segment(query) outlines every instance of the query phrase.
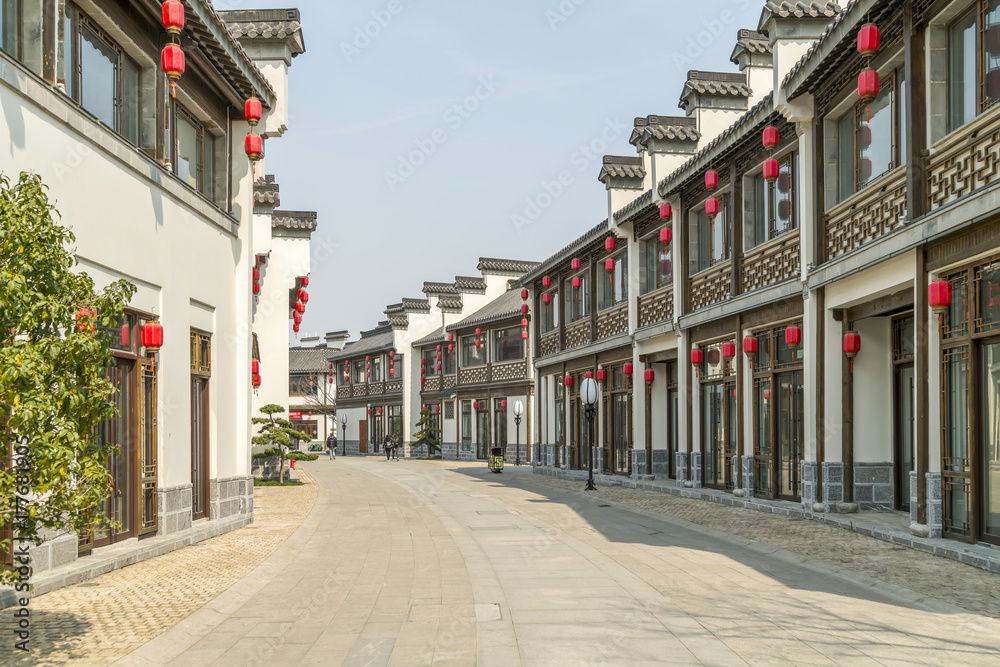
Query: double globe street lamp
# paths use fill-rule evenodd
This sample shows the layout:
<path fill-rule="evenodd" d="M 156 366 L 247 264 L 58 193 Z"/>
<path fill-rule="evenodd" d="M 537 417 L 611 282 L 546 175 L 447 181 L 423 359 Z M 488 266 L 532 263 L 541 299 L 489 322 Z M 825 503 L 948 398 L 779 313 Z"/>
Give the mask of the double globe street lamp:
<path fill-rule="evenodd" d="M 341 415 L 342 435 L 342 456 L 346 456 L 346 442 L 347 430 L 348 418 L 347 414 Z"/>
<path fill-rule="evenodd" d="M 515 418 L 516 432 L 516 460 L 515 465 L 520 466 L 521 464 L 519 455 L 520 433 L 520 427 L 524 410 L 524 405 L 522 401 L 519 400 L 515 402 L 513 410 Z"/>
<path fill-rule="evenodd" d="M 581 384 L 580 397 L 585 406 L 585 412 L 588 423 L 588 437 L 589 441 L 588 456 L 588 479 L 585 490 L 591 491 L 595 491 L 596 487 L 594 482 L 593 463 L 594 447 L 593 449 L 594 437 L 594 432 L 593 425 L 595 410 L 595 406 L 599 397 L 599 390 L 597 382 L 592 378 L 585 378 Z"/>

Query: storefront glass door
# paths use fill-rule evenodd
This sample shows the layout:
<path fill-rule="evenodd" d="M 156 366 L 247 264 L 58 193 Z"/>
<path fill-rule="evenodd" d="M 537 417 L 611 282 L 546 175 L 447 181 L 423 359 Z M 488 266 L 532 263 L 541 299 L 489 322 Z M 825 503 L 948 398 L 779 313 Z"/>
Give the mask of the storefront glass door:
<path fill-rule="evenodd" d="M 777 380 L 778 398 L 777 446 L 779 475 L 777 494 L 782 499 L 799 501 L 801 494 L 801 483 L 800 476 L 804 439 L 803 372 L 779 375 Z"/>
<path fill-rule="evenodd" d="M 982 346 L 980 375 L 982 391 L 981 406 L 981 426 L 980 430 L 983 435 L 979 452 L 982 463 L 982 498 L 983 518 L 981 534 L 983 540 L 1000 544 L 1000 342 L 991 342 Z"/>

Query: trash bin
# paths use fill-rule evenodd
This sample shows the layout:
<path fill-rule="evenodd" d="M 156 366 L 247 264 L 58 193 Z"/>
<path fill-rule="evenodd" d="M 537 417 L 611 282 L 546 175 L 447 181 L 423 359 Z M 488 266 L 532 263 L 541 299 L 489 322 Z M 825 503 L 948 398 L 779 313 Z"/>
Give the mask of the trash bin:
<path fill-rule="evenodd" d="M 492 447 L 489 462 L 489 469 L 495 473 L 502 473 L 504 462 L 503 451 L 503 447 Z"/>

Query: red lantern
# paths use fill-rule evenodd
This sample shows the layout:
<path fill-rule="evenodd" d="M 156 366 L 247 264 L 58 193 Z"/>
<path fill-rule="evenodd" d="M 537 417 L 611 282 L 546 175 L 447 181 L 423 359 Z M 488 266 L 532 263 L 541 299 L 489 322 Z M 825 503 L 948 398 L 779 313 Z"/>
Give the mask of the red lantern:
<path fill-rule="evenodd" d="M 581 267 L 581 260 L 579 259 L 575 259 L 575 258 L 571 260 L 571 269 L 574 270 L 579 270 Z"/>
<path fill-rule="evenodd" d="M 551 303 L 552 299 L 552 295 L 548 293 L 542 295 L 542 300 L 545 305 L 549 305 Z"/>
<path fill-rule="evenodd" d="M 871 160 L 867 158 L 862 158 L 859 162 L 859 176 L 862 181 L 866 181 L 870 179 L 873 172 L 873 168 Z"/>
<path fill-rule="evenodd" d="M 454 334 L 449 334 L 448 337 L 448 341 L 454 341 Z"/>
<path fill-rule="evenodd" d="M 613 251 L 616 246 L 615 238 L 610 237 L 605 240 L 605 247 L 606 251 Z"/>
<path fill-rule="evenodd" d="M 743 349 L 745 354 L 749 355 L 756 354 L 758 350 L 758 339 L 754 336 L 748 336 L 744 338 L 743 345 Z"/>
<path fill-rule="evenodd" d="M 373 409 L 369 408 L 367 411 L 368 416 L 373 414 Z"/>
<path fill-rule="evenodd" d="M 298 323 L 292 325 L 294 326 L 292 327 L 294 332 L 297 333 L 300 331 L 300 324 L 296 324 Z"/>
<path fill-rule="evenodd" d="M 329 363 L 328 368 L 330 369 L 328 370 L 333 370 L 334 366 L 333 363 Z"/>
<path fill-rule="evenodd" d="M 855 331 L 849 331 L 844 335 L 843 346 L 844 352 L 849 358 L 853 358 L 860 352 L 861 346 L 861 338 L 859 333 Z"/>
<path fill-rule="evenodd" d="M 950 281 L 935 281 L 930 284 L 928 288 L 928 301 L 929 305 L 938 316 L 946 314 L 952 304 L 953 294 L 953 287 Z"/>
<path fill-rule="evenodd" d="M 672 240 L 672 232 L 671 228 L 664 228 L 660 230 L 660 241 L 665 244 L 669 244 Z"/>
<path fill-rule="evenodd" d="M 183 30 L 185 23 L 184 5 L 177 0 L 166 0 L 162 6 L 162 24 L 167 33 L 173 35 L 178 35 Z"/>
<path fill-rule="evenodd" d="M 777 128 L 773 126 L 769 126 L 764 129 L 763 132 L 762 140 L 764 148 L 770 150 L 774 149 L 779 144 L 779 133 Z"/>
<path fill-rule="evenodd" d="M 530 308 L 529 310 L 529 306 L 525 304 L 526 305 L 522 305 L 521 311 L 523 315 L 525 315 L 529 314 Z"/>
<path fill-rule="evenodd" d="M 454 351 L 454 346 L 453 344 L 449 344 L 448 346 L 448 350 L 450 353 Z"/>
<path fill-rule="evenodd" d="M 507 401 L 504 399 L 505 400 L 501 400 L 501 408 L 504 408 L 504 410 L 507 406 Z"/>
<path fill-rule="evenodd" d="M 474 411 L 475 410 L 479 410 L 479 402 L 477 401 L 476 400 L 473 404 Z"/>
<path fill-rule="evenodd" d="M 564 383 L 566 387 L 572 387 L 573 383 L 573 379 L 572 376 L 566 376 L 564 379 Z"/>
<path fill-rule="evenodd" d="M 668 219 L 672 217 L 672 207 L 670 203 L 665 203 L 660 205 L 660 215 L 661 219 Z"/>
<path fill-rule="evenodd" d="M 582 285 L 582 279 L 579 277 L 573 277 L 572 280 L 572 287 L 575 289 L 579 289 Z"/>
<path fill-rule="evenodd" d="M 780 169 L 778 160 L 774 159 L 769 159 L 764 162 L 763 171 L 763 175 L 766 181 L 770 183 L 775 181 L 779 175 Z"/>
<path fill-rule="evenodd" d="M 436 356 L 436 360 L 439 361 L 442 359 L 442 355 L 441 354 L 437 354 Z"/>
<path fill-rule="evenodd" d="M 148 322 L 142 326 L 141 337 L 142 346 L 146 348 L 148 353 L 155 353 L 162 347 L 163 341 L 163 327 L 157 322 Z"/>
<path fill-rule="evenodd" d="M 480 328 L 477 328 L 475 331 L 475 335 L 477 336 L 481 336 L 482 332 Z"/>
<path fill-rule="evenodd" d="M 722 353 L 723 357 L 727 359 L 731 359 L 735 358 L 736 354 L 736 346 L 734 342 L 724 342 L 722 345 Z"/>
<path fill-rule="evenodd" d="M 526 289 L 522 289 L 521 293 L 521 297 L 524 301 L 528 300 L 529 296 L 529 291 Z"/>
<path fill-rule="evenodd" d="M 542 278 L 542 285 L 545 289 L 551 286 L 551 278 L 547 276 L 546 276 Z"/>
<path fill-rule="evenodd" d="M 395 369 L 391 367 L 389 372 L 391 377 L 394 377 L 395 373 Z"/>
<path fill-rule="evenodd" d="M 878 52 L 880 48 L 881 36 L 879 28 L 873 24 L 866 24 L 861 27 L 858 34 L 857 43 L 857 49 L 859 53 L 865 56 L 871 56 Z"/>
<path fill-rule="evenodd" d="M 370 362 L 371 358 L 370 356 L 366 356 L 365 359 L 366 362 Z"/>
<path fill-rule="evenodd" d="M 440 405 L 436 405 L 435 407 L 435 411 L 438 412 L 442 411 L 441 410 L 441 406 Z"/>
<path fill-rule="evenodd" d="M 589 371 L 588 370 L 585 374 L 585 379 L 593 379 L 594 375 L 593 372 Z"/>
<path fill-rule="evenodd" d="M 610 258 L 606 260 L 605 265 L 606 270 L 608 273 L 612 273 L 615 271 L 616 263 L 617 262 L 613 259 Z"/>
<path fill-rule="evenodd" d="M 800 327 L 796 326 L 788 326 L 785 330 L 785 343 L 793 350 L 800 346 L 802 341 L 802 331 Z"/>
<path fill-rule="evenodd" d="M 436 370 L 440 371 L 442 368 L 442 366 L 439 362 L 436 366 Z"/>
<path fill-rule="evenodd" d="M 477 339 L 475 342 L 475 346 L 478 348 L 480 348 L 482 344 L 482 341 Z"/>
<path fill-rule="evenodd" d="M 128 323 L 122 325 L 120 334 L 121 342 L 124 347 L 130 347 L 130 328 Z"/>
<path fill-rule="evenodd" d="M 528 340 L 528 333 L 527 331 L 523 331 L 522 334 L 522 339 L 524 340 Z"/>
<path fill-rule="evenodd" d="M 858 92 L 859 98 L 863 101 L 872 101 L 878 96 L 880 89 L 880 81 L 878 72 L 873 69 L 865 69 L 860 73 L 858 83 Z"/>
<path fill-rule="evenodd" d="M 245 151 L 249 159 L 254 162 L 261 159 L 263 156 L 263 140 L 261 136 L 255 132 L 251 132 L 246 135 L 245 144 Z"/>
<path fill-rule="evenodd" d="M 251 97 L 245 101 L 245 119 L 251 127 L 256 126 L 262 118 L 262 103 L 257 97 Z"/>
<path fill-rule="evenodd" d="M 690 358 L 692 365 L 701 365 L 704 359 L 704 355 L 703 350 L 699 349 L 693 349 L 690 354 Z"/>
<path fill-rule="evenodd" d="M 708 170 L 705 174 L 705 183 L 706 187 L 710 190 L 715 190 L 718 186 L 719 180 L 719 176 L 717 171 L 713 170 Z"/>
<path fill-rule="evenodd" d="M 310 282 L 310 280 L 308 276 L 304 276 L 299 278 L 300 285 L 304 287 L 308 286 Z"/>
<path fill-rule="evenodd" d="M 305 309 L 305 306 L 303 302 L 299 301 L 297 301 L 295 305 L 295 310 L 300 313 L 304 313 Z"/>
<path fill-rule="evenodd" d="M 623 371 L 624 375 L 630 376 L 634 373 L 634 368 L 632 363 L 625 363 L 623 366 Z"/>
<path fill-rule="evenodd" d="M 307 299 L 303 299 L 303 296 L 306 295 L 306 291 L 304 288 L 300 287 L 297 291 L 297 295 L 299 300 L 302 300 L 305 304 L 306 300 Z"/>
<path fill-rule="evenodd" d="M 297 312 L 293 312 L 293 319 L 295 324 L 300 324 L 302 321 L 302 316 L 301 314 Z"/>
<path fill-rule="evenodd" d="M 167 44 L 161 52 L 161 67 L 170 82 L 173 96 L 176 83 L 184 73 L 185 69 L 185 56 L 183 51 L 177 44 Z"/>
<path fill-rule="evenodd" d="M 261 287 L 259 283 L 260 282 L 254 281 L 252 285 L 252 291 L 254 295 L 259 295 L 261 291 Z"/>
<path fill-rule="evenodd" d="M 442 344 L 441 346 L 440 344 L 436 346 L 436 350 L 437 352 L 441 352 L 442 350 Z M 440 359 L 440 354 L 439 357 Z M 390 356 L 392 356 L 391 354 Z"/>
<path fill-rule="evenodd" d="M 653 383 L 655 379 L 655 373 L 653 369 L 646 369 L 644 373 L 644 379 L 647 384 Z"/>
<path fill-rule="evenodd" d="M 596 377 L 597 381 L 602 382 L 606 381 L 607 373 L 605 369 L 598 369 L 596 373 Z"/>
<path fill-rule="evenodd" d="M 253 271 L 252 272 L 252 279 L 256 282 L 260 280 L 260 270 L 258 267 L 254 267 Z"/>
<path fill-rule="evenodd" d="M 525 317 L 525 319 L 522 319 L 521 323 L 522 327 L 527 328 L 528 326 L 528 321 Z"/>
<path fill-rule="evenodd" d="M 378 414 L 381 415 L 383 414 L 383 408 L 379 408 L 378 410 Z"/>
<path fill-rule="evenodd" d="M 706 213 L 711 220 L 718 216 L 720 203 L 717 198 L 709 198 L 706 202 L 705 209 Z"/>

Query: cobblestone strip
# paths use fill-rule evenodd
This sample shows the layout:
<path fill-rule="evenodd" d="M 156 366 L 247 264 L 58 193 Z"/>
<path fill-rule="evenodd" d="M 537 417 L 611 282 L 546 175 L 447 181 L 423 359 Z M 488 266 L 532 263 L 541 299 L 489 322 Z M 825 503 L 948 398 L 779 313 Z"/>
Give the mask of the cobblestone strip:
<path fill-rule="evenodd" d="M 106 665 L 129 653 L 179 622 L 240 580 L 268 557 L 295 531 L 312 509 L 317 496 L 317 487 L 307 472 L 299 472 L 306 485 L 298 487 L 257 487 L 254 492 L 254 523 L 242 529 L 101 576 L 89 581 L 40 595 L 30 602 L 31 624 L 30 653 L 13 652 L 13 639 L 0 649 L 10 659 L 0 659 L 1 664 L 36 665 Z M 0 637 L 14 638 L 14 618 L 5 611 L 0 618 Z"/>
<path fill-rule="evenodd" d="M 588 496 L 611 501 L 731 534 L 834 565 L 879 581 L 902 587 L 978 614 L 1000 619 L 1000 575 L 975 567 L 806 519 L 789 517 L 643 490 L 599 486 L 597 492 L 587 492 Z M 535 487 L 547 487 L 582 493 L 584 482 L 539 475 L 515 477 Z"/>

